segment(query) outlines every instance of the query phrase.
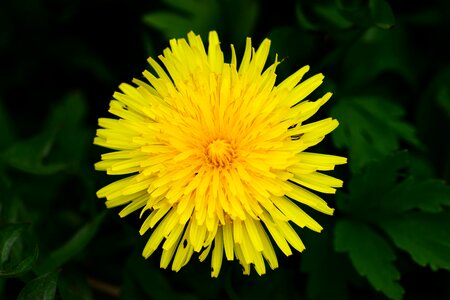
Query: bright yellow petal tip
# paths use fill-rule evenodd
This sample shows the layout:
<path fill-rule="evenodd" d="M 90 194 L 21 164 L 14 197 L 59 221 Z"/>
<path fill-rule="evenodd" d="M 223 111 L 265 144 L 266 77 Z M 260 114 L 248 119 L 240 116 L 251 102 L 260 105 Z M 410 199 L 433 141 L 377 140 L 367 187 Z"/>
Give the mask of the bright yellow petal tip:
<path fill-rule="evenodd" d="M 324 75 L 318 74 L 301 81 L 309 69 L 306 65 L 275 87 L 277 59 L 265 70 L 271 42 L 265 39 L 257 50 L 251 47 L 251 38 L 247 39 L 244 54 L 239 67 L 233 45 L 231 63 L 225 63 L 217 32 L 213 31 L 209 35 L 209 43 L 206 49 L 200 37 L 190 31 L 186 39 L 170 40 L 170 46 L 159 57 L 162 65 L 150 57 L 148 61 L 155 73 L 144 71 L 143 75 L 148 82 L 133 79 L 134 86 L 121 83 L 119 92 L 114 93 L 109 112 L 118 118 L 100 118 L 95 144 L 116 151 L 104 154 L 94 168 L 114 175 L 133 174 L 98 190 L 97 197 L 106 198 L 107 208 L 126 205 L 120 213 L 121 218 L 139 209 L 144 220 L 140 235 L 151 229 L 151 235 L 143 251 L 143 257 L 148 258 L 159 246 L 163 249 L 160 266 L 165 269 L 171 262 L 173 271 L 177 271 L 187 264 L 195 251 L 202 262 L 211 253 L 211 277 L 219 276 L 223 258 L 230 261 L 236 258 L 243 267 L 245 274 L 249 274 L 251 264 L 259 275 L 266 273 L 266 260 L 270 268 L 278 268 L 278 263 L 273 243 L 286 255 L 292 255 L 291 247 L 301 252 L 305 247 L 290 223 L 319 232 L 323 228 L 299 207 L 306 205 L 326 214 L 333 214 L 333 209 L 311 190 L 324 193 L 333 193 L 342 185 L 342 181 L 320 172 L 332 170 L 337 165 L 346 163 L 346 158 L 331 155 L 306 152 L 308 148 L 317 144 L 338 126 L 338 122 L 330 118 L 310 123 L 303 123 L 331 98 L 331 92 L 315 101 L 304 100 L 323 82 Z"/>

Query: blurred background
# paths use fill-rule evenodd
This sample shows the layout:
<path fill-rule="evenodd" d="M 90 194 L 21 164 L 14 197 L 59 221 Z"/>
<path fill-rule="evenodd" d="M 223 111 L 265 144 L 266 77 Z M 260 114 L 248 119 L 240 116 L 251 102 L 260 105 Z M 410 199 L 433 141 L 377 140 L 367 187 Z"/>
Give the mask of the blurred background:
<path fill-rule="evenodd" d="M 0 299 L 267 299 L 450 299 L 450 186 L 450 2 L 445 0 L 425 1 L 349 0 L 279 1 L 236 0 L 155 0 L 151 1 L 83 0 L 1 0 L 0 9 Z M 255 47 L 267 36 L 272 42 L 270 61 L 277 55 L 282 61 L 278 68 L 278 82 L 305 65 L 311 65 L 310 75 L 323 72 L 326 81 L 312 97 L 317 98 L 328 90 L 335 94 L 316 118 L 331 116 L 339 120 L 340 127 L 312 151 L 347 156 L 350 162 L 332 173 L 346 183 L 338 195 L 324 196 L 330 206 L 337 209 L 334 217 L 304 209 L 325 227 L 320 234 L 297 228 L 307 250 L 287 258 L 279 252 L 280 267 L 261 277 L 255 274 L 244 276 L 238 262 L 224 262 L 218 279 L 210 279 L 210 260 L 200 264 L 195 258 L 178 273 L 159 269 L 159 251 L 145 261 L 140 254 L 149 235 L 140 238 L 138 231 L 141 222 L 137 213 L 120 220 L 117 209 L 106 210 L 102 200 L 95 197 L 95 191 L 116 179 L 94 171 L 93 165 L 106 150 L 92 144 L 99 117 L 109 117 L 108 105 L 119 84 L 142 76 L 148 56 L 157 57 L 168 44 L 169 39 L 185 37 L 190 30 L 202 35 L 205 44 L 209 30 L 218 31 L 226 58 L 230 56 L 229 43 L 235 44 L 239 58 L 242 54 L 246 36 L 251 36 Z"/>

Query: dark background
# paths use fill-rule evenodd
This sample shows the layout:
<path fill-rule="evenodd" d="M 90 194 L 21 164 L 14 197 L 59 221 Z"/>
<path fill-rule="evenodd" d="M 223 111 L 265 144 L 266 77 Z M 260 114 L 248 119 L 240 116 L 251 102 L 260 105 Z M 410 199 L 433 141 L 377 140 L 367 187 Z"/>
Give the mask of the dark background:
<path fill-rule="evenodd" d="M 322 0 L 311 1 L 197 0 L 123 1 L 92 0 L 24 0 L 0 1 L 0 299 L 256 299 L 450 299 L 450 213 L 450 189 L 447 183 L 450 178 L 450 1 Z M 345 187 L 337 195 L 325 198 L 336 211 L 335 217 L 328 217 L 306 210 L 326 228 L 320 235 L 297 229 L 307 249 L 288 258 L 279 253 L 280 267 L 261 277 L 254 274 L 243 276 L 238 262 L 224 262 L 219 279 L 210 279 L 209 260 L 200 264 L 195 257 L 178 273 L 159 269 L 159 251 L 146 261 L 139 256 L 148 236 L 139 237 L 140 222 L 137 213 L 120 220 L 116 208 L 107 212 L 102 200 L 96 198 L 95 191 L 115 179 L 93 170 L 93 165 L 106 150 L 92 145 L 98 117 L 108 117 L 108 104 L 119 83 L 141 77 L 148 56 L 157 57 L 168 44 L 169 39 L 185 37 L 190 30 L 201 34 L 205 43 L 210 29 L 218 31 L 225 57 L 229 57 L 229 44 L 233 43 L 242 56 L 245 37 L 251 36 L 255 47 L 267 36 L 272 40 L 271 61 L 276 52 L 283 61 L 278 68 L 278 82 L 304 65 L 311 65 L 310 75 L 323 72 L 326 80 L 314 97 L 328 90 L 335 94 L 316 118 L 332 115 L 340 121 L 341 126 L 313 151 L 347 156 L 350 163 L 332 173 L 345 181 Z"/>

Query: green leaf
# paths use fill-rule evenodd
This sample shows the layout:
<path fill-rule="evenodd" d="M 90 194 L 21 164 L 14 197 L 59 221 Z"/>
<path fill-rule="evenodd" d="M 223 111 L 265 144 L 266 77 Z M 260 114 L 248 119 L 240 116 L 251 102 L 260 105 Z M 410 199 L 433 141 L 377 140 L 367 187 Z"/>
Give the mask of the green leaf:
<path fill-rule="evenodd" d="M 370 0 L 369 3 L 370 10 L 372 18 L 375 24 L 379 27 L 383 29 L 388 29 L 395 25 L 395 18 L 391 8 L 389 4 L 384 0 Z"/>
<path fill-rule="evenodd" d="M 51 300 L 55 299 L 56 290 L 58 279 L 58 272 L 51 272 L 38 277 L 31 281 L 27 283 L 27 285 L 23 288 L 18 297 L 18 300 L 33 300 L 37 299 L 42 300 Z"/>
<path fill-rule="evenodd" d="M 17 142 L 8 148 L 2 155 L 3 160 L 11 166 L 24 172 L 40 175 L 47 175 L 59 172 L 65 169 L 66 165 L 62 162 L 56 163 L 46 163 L 45 161 L 49 156 L 50 151 L 54 144 L 55 136 L 56 132 L 54 130 L 50 131 L 46 131 L 35 136 L 29 139 Z"/>
<path fill-rule="evenodd" d="M 234 42 L 244 41 L 256 24 L 259 13 L 259 2 L 255 0 L 231 0 L 225 1 L 203 0 L 185 0 L 181 1 L 175 0 L 163 0 L 169 6 L 169 10 L 160 10 L 151 12 L 143 15 L 142 21 L 149 26 L 162 31 L 166 38 L 178 38 L 185 37 L 189 30 L 206 37 L 211 30 L 216 30 L 224 34 L 228 34 Z"/>
<path fill-rule="evenodd" d="M 333 31 L 341 29 L 348 29 L 354 24 L 345 17 L 334 3 L 317 2 L 313 2 L 302 4 L 301 5 L 299 1 L 296 6 L 296 14 L 297 20 L 303 29 L 312 30 L 329 30 Z"/>
<path fill-rule="evenodd" d="M 74 167 L 78 167 L 79 163 L 84 159 L 91 143 L 92 137 L 92 133 L 85 127 L 84 120 L 87 113 L 87 107 L 86 100 L 82 93 L 76 90 L 67 93 L 57 105 L 53 109 L 49 119 L 45 126 L 46 130 L 50 131 L 53 129 L 57 131 L 55 138 L 55 149 L 51 154 L 54 161 L 62 161 Z"/>
<path fill-rule="evenodd" d="M 86 113 L 86 107 L 84 97 L 78 92 L 74 91 L 67 94 L 59 104 L 54 107 L 51 114 L 42 131 L 31 138 L 17 142 L 9 147 L 2 153 L 1 158 L 12 167 L 27 173 L 42 175 L 48 175 L 57 173 L 66 169 L 70 166 L 77 167 L 79 163 L 84 157 L 87 152 L 91 133 L 81 124 Z"/>
<path fill-rule="evenodd" d="M 347 19 L 346 19 L 337 8 L 335 4 L 324 4 L 320 5 L 318 4 L 313 7 L 313 8 L 316 13 L 320 18 L 323 22 L 329 23 L 333 28 L 342 29 L 347 29 L 353 25 L 354 24 Z"/>
<path fill-rule="evenodd" d="M 378 206 L 381 201 L 380 198 L 394 187 L 400 172 L 400 170 L 407 168 L 409 161 L 409 157 L 408 152 L 402 151 L 389 155 L 378 161 L 369 163 L 363 171 L 354 175 L 348 183 L 349 195 L 349 200 L 342 204 L 345 211 L 359 213 L 365 208 L 369 211 L 373 210 L 374 206 Z M 353 209 L 347 209 L 351 207 Z"/>
<path fill-rule="evenodd" d="M 191 21 L 188 17 L 181 16 L 175 13 L 169 12 L 160 11 L 156 12 L 149 13 L 143 16 L 142 21 L 147 25 L 154 28 L 159 30 L 163 33 L 165 37 L 169 39 L 174 38 L 180 38 L 185 36 L 191 29 L 190 25 Z M 195 26 L 193 30 L 198 33 L 199 29 L 198 26 Z"/>
<path fill-rule="evenodd" d="M 348 252 L 351 260 L 357 272 L 363 276 L 367 277 L 368 281 L 373 285 L 375 289 L 382 292 L 391 299 L 401 299 L 404 291 L 397 281 L 401 277 L 393 262 L 395 259 L 395 254 L 390 245 L 378 234 L 366 225 L 362 223 L 345 220 L 342 220 L 337 223 L 335 230 L 335 250 L 341 252 Z"/>
<path fill-rule="evenodd" d="M 63 245 L 59 248 L 52 252 L 37 266 L 36 271 L 40 274 L 50 271 L 54 270 L 73 258 L 81 252 L 87 245 L 92 239 L 95 235 L 99 227 L 102 222 L 106 212 L 103 212 L 96 217 L 82 228 L 69 240 Z"/>
<path fill-rule="evenodd" d="M 23 274 L 29 271 L 33 266 L 38 257 L 38 249 L 37 245 L 27 232 L 28 224 L 8 224 L 0 226 L 0 277 L 15 277 Z"/>
<path fill-rule="evenodd" d="M 356 42 L 352 43 L 346 53 L 341 65 L 342 79 L 341 88 L 351 91 L 363 86 L 372 84 L 374 80 L 386 73 L 389 72 L 399 76 L 407 83 L 414 85 L 417 81 L 415 65 L 412 56 L 410 55 L 410 47 L 408 43 L 406 29 L 400 25 L 390 30 L 385 30 L 375 27 L 371 27 L 364 32 Z"/>
<path fill-rule="evenodd" d="M 26 212 L 23 205 L 22 200 L 13 193 L 12 188 L 12 178 L 10 178 L 3 168 L 4 167 L 0 164 L 0 218 L 4 222 L 9 222 L 11 223 L 20 222 L 19 214 Z"/>
<path fill-rule="evenodd" d="M 446 185 L 442 180 L 435 179 L 431 179 L 423 174 L 415 174 L 419 171 L 426 174 L 423 170 L 424 167 L 419 168 L 416 165 L 418 159 L 410 156 L 408 152 L 402 151 L 385 157 L 378 161 L 367 164 L 363 172 L 356 173 L 347 184 L 349 193 L 347 194 L 341 192 L 337 196 L 337 201 L 339 209 L 352 214 L 357 214 L 363 216 L 372 220 L 376 220 L 380 215 L 390 215 L 402 213 L 415 209 L 419 209 L 423 211 L 437 213 L 442 212 L 445 206 L 450 206 L 450 186 Z"/>
<path fill-rule="evenodd" d="M 219 13 L 220 11 L 218 2 L 211 0 L 186 0 L 182 1 L 164 0 L 167 4 L 178 9 L 171 11 L 157 11 L 146 14 L 142 17 L 144 23 L 163 32 L 166 38 L 176 38 L 185 37 L 188 32 L 191 31 L 205 35 L 211 30 L 217 27 L 218 21 L 220 20 Z"/>
<path fill-rule="evenodd" d="M 297 1 L 296 6 L 296 17 L 299 24 L 301 28 L 308 30 L 317 30 L 319 29 L 318 25 L 314 24 L 307 16 L 308 14 L 305 12 L 303 7 L 301 3 Z"/>
<path fill-rule="evenodd" d="M 418 181 L 411 177 L 397 185 L 392 191 L 391 191 L 384 196 L 381 203 L 383 209 L 387 211 L 399 213 L 407 211 L 416 208 L 426 212 L 437 213 L 442 212 L 444 206 L 450 206 L 450 186 L 446 185 L 442 180 L 433 179 L 429 179 L 422 181 Z"/>
<path fill-rule="evenodd" d="M 340 125 L 335 131 L 332 136 L 335 145 L 339 148 L 349 148 L 350 158 L 349 166 L 353 172 L 360 170 L 368 163 L 379 159 L 394 151 L 399 149 L 401 139 L 413 145 L 419 147 L 420 143 L 412 126 L 402 120 L 404 113 L 403 108 L 399 105 L 379 97 L 366 95 L 358 97 L 349 97 L 332 108 L 331 114 L 340 121 Z"/>
<path fill-rule="evenodd" d="M 369 6 L 368 1 L 352 0 L 334 0 L 335 4 L 339 10 L 342 16 L 347 20 L 359 26 L 355 28 L 364 28 L 373 26 L 373 22 L 370 14 L 371 14 Z"/>
<path fill-rule="evenodd" d="M 442 268 L 450 271 L 450 214 L 446 212 L 441 214 L 419 213 L 411 213 L 382 221 L 380 224 L 392 239 L 396 246 L 410 253 L 414 261 L 423 266 L 430 265 L 433 270 Z"/>
<path fill-rule="evenodd" d="M 415 176 L 416 169 L 409 167 L 411 158 L 407 152 L 400 152 L 394 155 L 390 155 L 379 161 L 367 164 L 363 172 L 355 174 L 348 184 L 349 192 L 346 196 L 342 193 L 338 194 L 338 205 L 339 209 L 361 220 L 365 220 L 383 229 L 388 235 L 396 246 L 410 253 L 413 259 L 422 266 L 429 265 L 434 269 L 443 268 L 450 269 L 450 231 L 450 216 L 446 209 L 450 204 L 450 187 L 440 180 Z M 355 231 L 367 231 L 367 225 L 342 221 L 350 224 L 336 226 L 336 249 L 344 250 L 353 243 L 342 238 L 343 230 L 349 239 L 352 235 L 363 243 L 368 243 L 365 239 L 374 239 L 373 233 Z M 366 255 L 367 264 L 380 264 L 376 257 Z M 365 253 L 365 249 L 347 250 L 351 251 Z M 380 250 L 382 254 L 385 250 Z"/>

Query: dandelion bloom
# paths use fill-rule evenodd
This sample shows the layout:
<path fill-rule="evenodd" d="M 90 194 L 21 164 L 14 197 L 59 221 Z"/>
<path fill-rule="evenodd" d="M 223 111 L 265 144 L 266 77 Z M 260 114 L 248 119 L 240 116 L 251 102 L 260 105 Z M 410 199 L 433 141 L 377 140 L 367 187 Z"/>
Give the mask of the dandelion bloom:
<path fill-rule="evenodd" d="M 322 83 L 324 75 L 318 74 L 300 82 L 309 67 L 305 66 L 275 86 L 277 60 L 264 70 L 271 42 L 265 39 L 255 52 L 248 37 L 242 60 L 239 65 L 233 45 L 231 45 L 231 63 L 225 63 L 217 33 L 213 31 L 209 35 L 209 44 L 206 50 L 200 36 L 190 32 L 185 39 L 173 39 L 159 58 L 166 70 L 152 58 L 147 59 L 155 73 L 143 72 L 146 82 L 134 78 L 134 86 L 123 83 L 111 102 L 109 112 L 119 118 L 100 118 L 95 144 L 115 150 L 102 156 L 95 168 L 111 175 L 132 174 L 97 191 L 97 197 L 105 197 L 107 208 L 126 205 L 118 214 L 123 217 L 137 210 L 145 217 L 140 232 L 141 236 L 152 228 L 151 235 L 143 251 L 143 256 L 147 258 L 162 245 L 161 267 L 166 268 L 172 261 L 172 270 L 177 271 L 187 264 L 195 251 L 202 262 L 211 251 L 211 276 L 218 277 L 224 254 L 227 260 L 237 259 L 247 275 L 252 263 L 258 275 L 266 272 L 265 259 L 273 270 L 278 266 L 273 241 L 285 255 L 292 255 L 291 247 L 300 252 L 306 248 L 290 223 L 319 232 L 323 228 L 299 207 L 305 205 L 331 216 L 333 211 L 324 200 L 312 192 L 335 193 L 335 188 L 342 186 L 342 181 L 319 172 L 333 170 L 335 165 L 346 163 L 346 158 L 304 151 L 317 144 L 338 126 L 338 122 L 331 118 L 304 124 L 332 96 L 329 92 L 315 102 L 304 99 Z"/>

